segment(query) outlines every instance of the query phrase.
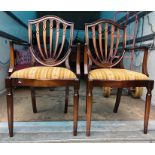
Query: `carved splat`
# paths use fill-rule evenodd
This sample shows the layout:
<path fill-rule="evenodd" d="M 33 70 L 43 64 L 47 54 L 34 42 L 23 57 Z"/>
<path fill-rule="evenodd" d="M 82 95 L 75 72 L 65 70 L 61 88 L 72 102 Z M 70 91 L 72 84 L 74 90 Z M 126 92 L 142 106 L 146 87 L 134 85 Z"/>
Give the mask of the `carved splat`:
<path fill-rule="evenodd" d="M 34 20 L 29 21 L 29 31 L 28 29 L 29 35 L 29 42 L 31 45 L 30 50 L 33 56 L 37 62 L 46 66 L 57 66 L 65 62 L 66 65 L 69 69 L 69 62 L 68 64 L 69 55 L 71 51 L 71 47 L 73 39 L 74 24 L 70 22 L 68 22 L 58 17 L 54 16 L 44 16 L 44 17 Z M 32 42 L 32 27 L 34 27 L 34 29 L 36 36 L 37 47 L 35 47 L 35 46 Z M 68 42 L 68 49 L 63 48 L 66 47 L 65 44 L 67 40 Z M 68 36 L 66 35 L 67 31 L 70 35 Z M 36 48 L 38 49 L 37 51 Z"/>
<path fill-rule="evenodd" d="M 101 19 L 103 20 L 99 20 L 93 23 L 86 23 L 85 26 L 85 37 L 86 43 L 88 47 L 88 53 L 87 51 L 90 60 L 99 67 L 112 67 L 118 64 L 121 60 L 124 54 L 124 49 L 126 45 L 126 28 L 116 23 L 111 20 Z M 123 43 L 122 48 L 120 52 L 118 52 L 118 48 L 120 44 L 120 39 L 124 40 L 123 41 Z M 90 40 L 92 40 L 92 44 L 90 47 Z"/>

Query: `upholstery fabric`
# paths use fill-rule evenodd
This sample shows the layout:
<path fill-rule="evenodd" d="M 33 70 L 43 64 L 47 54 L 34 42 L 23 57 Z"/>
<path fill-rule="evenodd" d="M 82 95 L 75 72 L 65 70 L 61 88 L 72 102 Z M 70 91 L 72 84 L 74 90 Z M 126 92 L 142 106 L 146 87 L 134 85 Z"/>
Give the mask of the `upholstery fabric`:
<path fill-rule="evenodd" d="M 96 69 L 89 72 L 88 78 L 94 80 L 123 80 L 121 81 L 126 80 L 148 80 L 149 78 L 144 74 L 137 72 L 125 69 L 118 69 L 113 68 L 109 69 Z"/>
<path fill-rule="evenodd" d="M 60 79 L 75 79 L 76 77 L 76 76 L 73 72 L 68 69 L 61 67 L 46 67 L 43 66 L 39 67 L 32 67 L 24 69 L 19 70 L 14 72 L 11 76 L 11 78 L 15 78 L 32 79 L 43 80 Z"/>
<path fill-rule="evenodd" d="M 17 49 L 19 50 L 16 49 L 15 51 L 16 55 L 16 60 L 15 58 L 16 62 L 16 65 L 21 65 L 30 64 L 31 62 L 31 54 L 28 49 L 23 50 L 19 49 L 21 50 Z"/>

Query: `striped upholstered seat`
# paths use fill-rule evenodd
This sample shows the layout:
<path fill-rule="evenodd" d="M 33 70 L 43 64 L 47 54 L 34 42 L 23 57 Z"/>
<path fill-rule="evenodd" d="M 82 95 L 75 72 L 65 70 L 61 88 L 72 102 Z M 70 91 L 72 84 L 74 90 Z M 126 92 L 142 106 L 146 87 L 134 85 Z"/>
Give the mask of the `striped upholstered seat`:
<path fill-rule="evenodd" d="M 121 81 L 126 80 L 148 80 L 149 78 L 144 74 L 137 72 L 124 69 L 118 69 L 113 68 L 109 69 L 97 69 L 90 71 L 88 77 L 90 78 L 88 79 L 97 80 L 123 80 Z"/>
<path fill-rule="evenodd" d="M 61 79 L 75 79 L 76 77 L 76 76 L 73 72 L 68 69 L 60 67 L 29 67 L 31 68 L 22 69 L 14 72 L 11 76 L 11 78 L 18 78 L 29 79 L 44 80 Z"/>

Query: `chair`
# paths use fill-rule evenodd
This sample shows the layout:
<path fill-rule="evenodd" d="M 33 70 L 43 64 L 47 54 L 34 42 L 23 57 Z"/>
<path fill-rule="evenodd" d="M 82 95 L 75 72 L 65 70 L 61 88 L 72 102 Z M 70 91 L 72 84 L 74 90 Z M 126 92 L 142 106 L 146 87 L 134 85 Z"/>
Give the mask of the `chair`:
<path fill-rule="evenodd" d="M 28 24 L 28 29 L 29 43 L 14 42 L 10 42 L 10 60 L 9 75 L 6 79 L 7 97 L 7 105 L 8 121 L 9 133 L 10 137 L 13 137 L 13 88 L 22 86 L 31 88 L 31 93 L 33 112 L 36 113 L 37 111 L 35 95 L 35 87 L 53 87 L 62 86 L 66 87 L 65 100 L 65 107 L 64 112 L 67 113 L 68 104 L 69 88 L 70 86 L 74 87 L 74 94 L 73 117 L 73 136 L 77 135 L 78 108 L 79 92 L 80 83 L 78 77 L 80 74 L 80 47 L 79 43 L 78 46 L 72 45 L 73 40 L 74 24 L 66 21 L 58 17 L 54 16 L 45 16 L 35 20 L 30 20 Z M 29 49 L 32 55 L 32 66 L 28 68 L 23 69 L 16 71 L 15 69 L 14 48 L 14 44 L 19 44 L 29 46 Z M 76 70 L 76 75 L 70 68 L 69 61 L 69 57 L 73 49 L 76 49 L 77 53 Z M 36 62 L 42 65 L 40 66 L 33 66 Z"/>
<path fill-rule="evenodd" d="M 134 49 L 126 48 L 126 27 L 121 26 L 117 23 L 111 20 L 101 19 L 97 21 L 92 23 L 85 23 L 85 38 L 84 61 L 84 73 L 86 77 L 87 81 L 86 96 L 86 136 L 90 136 L 91 121 L 92 105 L 92 91 L 94 87 L 111 87 L 118 88 L 116 100 L 113 112 L 117 113 L 121 97 L 122 92 L 122 88 L 126 87 L 146 87 L 147 89 L 146 100 L 145 104 L 144 127 L 144 132 L 146 135 L 148 128 L 148 123 L 150 110 L 151 96 L 151 92 L 153 88 L 154 82 L 148 78 L 147 68 L 147 64 L 148 48 L 146 47 L 135 47 L 134 50 L 144 51 L 143 63 L 142 68 L 142 73 L 137 72 L 124 69 L 123 62 L 123 57 L 125 52 Z"/>

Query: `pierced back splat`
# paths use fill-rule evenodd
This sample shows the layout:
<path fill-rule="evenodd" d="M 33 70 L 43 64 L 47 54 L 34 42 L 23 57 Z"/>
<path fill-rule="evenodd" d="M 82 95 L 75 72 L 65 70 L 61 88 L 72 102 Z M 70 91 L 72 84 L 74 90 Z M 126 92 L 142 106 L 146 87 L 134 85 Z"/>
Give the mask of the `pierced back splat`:
<path fill-rule="evenodd" d="M 88 47 L 88 53 L 89 58 L 97 67 L 106 68 L 110 68 L 116 66 L 122 59 L 125 51 L 124 49 L 126 45 L 126 27 L 122 26 L 121 26 L 117 23 L 111 20 L 102 19 L 92 23 L 86 23 L 85 26 L 85 40 Z M 118 47 L 121 47 L 121 49 L 118 49 Z"/>
<path fill-rule="evenodd" d="M 30 20 L 28 26 L 28 31 L 30 47 L 31 54 L 32 54 L 34 59 L 39 63 L 45 66 L 57 66 L 62 64 L 65 63 L 66 67 L 70 69 L 69 62 L 69 57 L 73 40 L 74 23 L 68 22 L 56 16 L 44 16 L 44 17 L 34 20 Z M 32 34 L 35 33 L 35 40 L 37 44 L 37 45 L 34 44 L 32 40 L 33 39 Z"/>

